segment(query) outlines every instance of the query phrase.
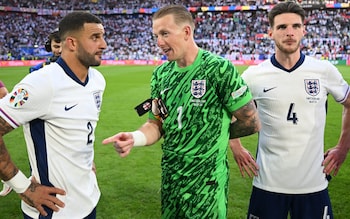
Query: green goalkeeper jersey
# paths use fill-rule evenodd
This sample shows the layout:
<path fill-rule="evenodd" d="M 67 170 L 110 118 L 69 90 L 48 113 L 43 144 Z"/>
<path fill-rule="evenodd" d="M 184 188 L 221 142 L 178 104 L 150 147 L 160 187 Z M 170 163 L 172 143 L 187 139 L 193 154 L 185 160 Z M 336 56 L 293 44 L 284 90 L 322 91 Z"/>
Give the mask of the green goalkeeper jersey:
<path fill-rule="evenodd" d="M 181 217 L 186 218 L 221 218 L 214 212 L 218 212 L 210 205 L 218 205 L 218 201 L 227 204 L 227 191 L 228 175 L 227 152 L 229 136 L 229 130 L 232 112 L 240 108 L 249 102 L 252 97 L 246 85 L 233 65 L 230 61 L 204 50 L 200 49 L 196 59 L 193 64 L 184 68 L 179 68 L 175 61 L 166 62 L 154 70 L 151 81 L 151 97 L 161 99 L 167 110 L 167 116 L 163 121 L 164 141 L 162 145 L 163 154 L 162 159 L 162 212 L 163 218 Z M 208 209 L 200 213 L 197 208 Z M 156 119 L 154 115 L 150 113 L 150 119 Z M 212 197 L 206 197 L 207 193 L 213 193 Z M 224 196 L 220 195 L 217 190 L 224 192 Z M 197 197 L 202 192 L 204 196 Z"/>

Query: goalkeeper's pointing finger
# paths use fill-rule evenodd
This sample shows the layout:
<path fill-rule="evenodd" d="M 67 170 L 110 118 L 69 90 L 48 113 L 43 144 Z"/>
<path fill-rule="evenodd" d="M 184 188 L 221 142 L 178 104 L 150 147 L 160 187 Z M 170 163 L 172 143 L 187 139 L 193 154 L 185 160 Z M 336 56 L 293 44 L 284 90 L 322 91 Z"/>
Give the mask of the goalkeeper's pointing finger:
<path fill-rule="evenodd" d="M 119 133 L 115 135 L 110 137 L 103 140 L 102 143 L 103 144 L 116 143 L 117 141 L 119 145 L 121 143 L 123 142 L 127 144 L 129 144 L 129 140 L 131 143 L 132 139 L 132 135 L 130 133 L 126 133 L 122 132 L 124 133 Z"/>

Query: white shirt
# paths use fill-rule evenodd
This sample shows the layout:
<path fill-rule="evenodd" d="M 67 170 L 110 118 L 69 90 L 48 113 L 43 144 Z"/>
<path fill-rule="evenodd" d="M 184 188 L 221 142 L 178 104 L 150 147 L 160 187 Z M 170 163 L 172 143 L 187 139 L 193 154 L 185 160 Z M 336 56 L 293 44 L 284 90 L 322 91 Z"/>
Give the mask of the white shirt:
<path fill-rule="evenodd" d="M 0 116 L 15 128 L 23 125 L 24 134 L 26 142 L 32 174 L 40 183 L 66 190 L 66 196 L 56 196 L 65 203 L 65 207 L 53 213 L 52 218 L 84 218 L 95 208 L 100 197 L 100 191 L 97 183 L 96 176 L 92 170 L 92 166 L 94 158 L 94 151 L 95 129 L 99 116 L 105 84 L 105 80 L 100 72 L 92 68 L 89 69 L 87 83 L 83 84 L 78 80 L 62 59 L 58 61 L 63 67 L 56 63 L 52 63 L 39 70 L 28 75 L 18 84 L 14 88 L 11 94 L 0 100 Z M 22 201 L 22 210 L 31 217 L 38 218 L 39 212 Z M 11 145 L 10 141 L 7 145 Z"/>
<path fill-rule="evenodd" d="M 242 75 L 251 91 L 256 102 L 262 125 L 259 135 L 257 162 L 260 168 L 258 175 L 253 181 L 253 185 L 261 189 L 273 192 L 292 194 L 312 193 L 325 189 L 328 185 L 323 169 L 322 163 L 324 159 L 324 132 L 326 117 L 326 107 L 327 95 L 331 94 L 337 102 L 342 103 L 346 98 L 349 92 L 349 86 L 342 77 L 337 68 L 327 61 L 323 61 L 302 55 L 301 59 L 292 70 L 288 71 L 278 64 L 274 56 L 258 65 L 249 67 Z"/>

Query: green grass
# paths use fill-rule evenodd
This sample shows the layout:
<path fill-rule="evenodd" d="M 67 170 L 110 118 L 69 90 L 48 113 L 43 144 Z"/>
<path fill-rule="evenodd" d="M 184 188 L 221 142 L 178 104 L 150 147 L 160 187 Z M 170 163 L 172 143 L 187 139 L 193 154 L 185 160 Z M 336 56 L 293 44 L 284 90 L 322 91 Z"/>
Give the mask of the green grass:
<path fill-rule="evenodd" d="M 146 121 L 146 116 L 139 117 L 133 108 L 149 96 L 149 82 L 154 66 L 101 66 L 97 68 L 105 75 L 107 86 L 105 91 L 100 119 L 96 132 L 95 153 L 95 161 L 97 168 L 97 175 L 102 195 L 97 208 L 97 218 L 102 219 L 153 219 L 160 218 L 160 163 L 161 155 L 160 142 L 150 147 L 144 147 L 134 148 L 129 156 L 125 158 L 120 158 L 111 145 L 101 145 L 102 140 L 120 131 L 133 131 Z M 251 179 L 241 177 L 236 164 L 233 159 L 231 152 L 229 152 L 230 169 L 229 206 L 228 219 L 245 219 L 251 188 Z M 329 186 L 335 218 L 347 218 L 350 211 L 349 180 L 349 160 L 343 164 L 338 176 L 334 177 Z M 22 127 L 5 136 L 5 141 L 15 163 L 28 175 L 29 171 L 25 144 L 22 133 Z M 329 102 L 329 112 L 327 120 L 325 143 L 326 148 L 333 147 L 337 142 L 340 133 L 341 115 L 341 106 L 331 98 Z M 13 192 L 5 197 L 0 197 L 0 218 L 9 219 L 22 218 L 18 196 Z M 28 67 L 9 67 L 0 69 L 0 78 L 10 90 L 28 71 Z M 243 143 L 251 152 L 255 154 L 257 135 L 241 139 Z M 338 66 L 346 80 L 350 82 L 350 75 L 345 73 L 350 71 L 350 67 Z M 238 66 L 241 73 L 247 66 Z"/>

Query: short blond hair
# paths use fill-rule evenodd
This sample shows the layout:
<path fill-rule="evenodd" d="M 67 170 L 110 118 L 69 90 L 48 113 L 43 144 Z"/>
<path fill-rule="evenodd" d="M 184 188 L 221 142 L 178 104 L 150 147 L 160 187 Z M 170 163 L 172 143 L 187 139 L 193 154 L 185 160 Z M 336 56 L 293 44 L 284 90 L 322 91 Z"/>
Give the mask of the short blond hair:
<path fill-rule="evenodd" d="M 168 5 L 164 7 L 155 12 L 152 18 L 153 21 L 157 19 L 161 18 L 167 15 L 173 15 L 175 23 L 178 24 L 188 23 L 194 31 L 195 25 L 194 20 L 192 15 L 187 9 L 187 8 L 181 5 Z"/>

